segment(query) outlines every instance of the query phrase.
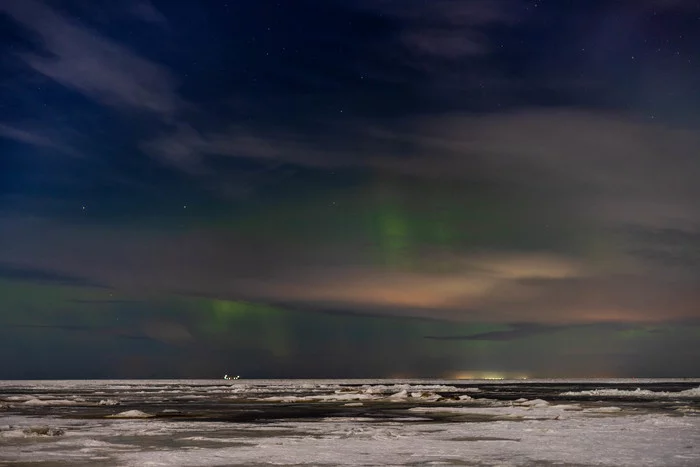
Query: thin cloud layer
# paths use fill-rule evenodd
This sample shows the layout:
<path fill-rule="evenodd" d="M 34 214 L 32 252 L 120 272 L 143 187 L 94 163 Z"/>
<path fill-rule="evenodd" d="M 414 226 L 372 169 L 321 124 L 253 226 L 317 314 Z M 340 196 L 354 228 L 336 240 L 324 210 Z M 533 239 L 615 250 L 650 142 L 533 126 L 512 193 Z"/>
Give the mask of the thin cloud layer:
<path fill-rule="evenodd" d="M 465 2 L 450 0 L 439 0 L 428 2 L 410 0 L 405 2 L 381 1 L 369 2 L 368 6 L 395 20 L 400 24 L 397 38 L 399 42 L 413 58 L 416 64 L 421 60 L 430 59 L 453 61 L 463 58 L 488 54 L 493 45 L 482 29 L 490 26 L 514 23 L 517 17 L 513 10 L 514 5 L 506 1 L 477 1 Z"/>
<path fill-rule="evenodd" d="M 0 123 L 0 137 L 6 138 L 38 147 L 52 149 L 62 154 L 74 157 L 83 157 L 78 151 L 60 141 L 42 134 L 34 130 L 7 125 Z"/>
<path fill-rule="evenodd" d="M 663 126 L 620 115 L 576 110 L 553 110 L 533 109 L 510 113 L 475 117 L 446 115 L 409 122 L 405 131 L 385 132 L 386 137 L 414 144 L 427 156 L 408 158 L 397 168 L 415 173 L 432 174 L 437 177 L 467 176 L 478 170 L 479 176 L 510 183 L 521 189 L 555 193 L 572 201 L 581 213 L 587 213 L 593 220 L 613 224 L 638 224 L 653 227 L 698 225 L 699 220 L 693 194 L 699 194 L 694 174 L 700 169 L 700 164 L 693 155 L 700 149 L 700 140 L 696 131 Z"/>
<path fill-rule="evenodd" d="M 136 0 L 131 8 L 132 13 L 138 18 L 149 23 L 162 24 L 167 24 L 167 19 L 153 4 L 150 0 Z"/>
<path fill-rule="evenodd" d="M 210 231 L 176 237 L 144 232 L 126 237 L 99 230 L 100 241 L 93 241 L 97 234 L 65 227 L 43 225 L 40 238 L 26 230 L 6 227 L 1 233 L 14 247 L 0 250 L 0 257 L 8 261 L 25 261 L 62 274 L 93 278 L 116 289 L 149 294 L 172 293 L 289 304 L 303 307 L 354 310 L 359 313 L 381 314 L 443 319 L 470 322 L 528 322 L 556 324 L 602 322 L 653 322 L 697 317 L 696 301 L 700 298 L 692 276 L 683 281 L 662 279 L 658 270 L 652 274 L 634 267 L 634 261 L 598 264 L 594 257 L 569 258 L 545 253 L 463 252 L 460 264 L 444 272 L 393 270 L 377 266 L 335 268 L 314 253 L 320 245 L 291 249 L 242 237 L 233 240 L 230 233 Z M 357 250 L 356 257 L 366 256 L 367 251 Z M 66 256 L 56 251 L 60 244 Z"/>
<path fill-rule="evenodd" d="M 631 5 L 649 8 L 654 8 L 664 10 L 697 10 L 697 2 L 690 0 L 622 0 Z"/>
<path fill-rule="evenodd" d="M 41 54 L 28 52 L 21 53 L 20 57 L 34 70 L 58 82 L 106 105 L 151 112 L 168 119 L 177 113 L 183 104 L 177 94 L 175 80 L 165 68 L 139 56 L 125 47 L 65 16 L 43 3 L 32 0 L 3 2 L 0 9 L 31 32 L 39 40 L 43 50 Z"/>

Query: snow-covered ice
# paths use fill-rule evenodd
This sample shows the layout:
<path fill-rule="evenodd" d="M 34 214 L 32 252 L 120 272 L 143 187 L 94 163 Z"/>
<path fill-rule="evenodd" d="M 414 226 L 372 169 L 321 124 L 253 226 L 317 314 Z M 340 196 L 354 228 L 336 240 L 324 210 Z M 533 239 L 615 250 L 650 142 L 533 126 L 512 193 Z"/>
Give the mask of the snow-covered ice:
<path fill-rule="evenodd" d="M 138 410 L 128 410 L 111 415 L 107 415 L 108 418 L 150 418 L 154 416 L 154 415 Z"/>
<path fill-rule="evenodd" d="M 676 381 L 554 382 L 535 384 L 529 382 L 441 381 L 237 381 L 224 385 L 220 381 L 0 382 L 0 402 L 6 407 L 0 414 L 0 463 L 49 463 L 53 466 L 94 465 L 142 466 L 315 465 L 477 465 L 524 466 L 529 465 L 700 466 L 700 381 Z"/>
<path fill-rule="evenodd" d="M 651 399 L 666 398 L 700 398 L 700 386 L 686 390 L 673 392 L 663 391 L 654 391 L 645 389 L 637 388 L 633 390 L 609 389 L 599 389 L 579 391 L 567 391 L 561 394 L 565 396 L 602 396 L 625 397 L 630 397 Z"/>

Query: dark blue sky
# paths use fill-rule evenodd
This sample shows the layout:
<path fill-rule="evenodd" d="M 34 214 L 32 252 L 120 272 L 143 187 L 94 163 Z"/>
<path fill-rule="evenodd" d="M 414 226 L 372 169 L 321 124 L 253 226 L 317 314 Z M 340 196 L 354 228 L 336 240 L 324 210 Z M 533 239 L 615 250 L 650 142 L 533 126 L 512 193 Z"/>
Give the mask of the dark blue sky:
<path fill-rule="evenodd" d="M 491 372 L 548 376 L 698 376 L 700 324 L 700 69 L 700 1 L 678 0 L 525 1 L 521 0 L 183 1 L 1 0 L 0 5 L 0 343 L 0 377 L 215 376 L 241 368 L 253 376 L 437 376 Z M 8 357 L 21 348 L 28 357 L 20 363 Z"/>

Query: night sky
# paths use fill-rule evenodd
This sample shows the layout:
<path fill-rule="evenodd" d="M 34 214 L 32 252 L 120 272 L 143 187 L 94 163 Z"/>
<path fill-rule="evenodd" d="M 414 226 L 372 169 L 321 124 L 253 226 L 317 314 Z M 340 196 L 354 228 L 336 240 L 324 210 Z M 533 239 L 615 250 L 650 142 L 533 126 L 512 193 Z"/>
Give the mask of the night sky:
<path fill-rule="evenodd" d="M 689 0 L 0 0 L 0 378 L 222 377 L 225 372 L 250 377 L 700 377 L 700 1 Z"/>

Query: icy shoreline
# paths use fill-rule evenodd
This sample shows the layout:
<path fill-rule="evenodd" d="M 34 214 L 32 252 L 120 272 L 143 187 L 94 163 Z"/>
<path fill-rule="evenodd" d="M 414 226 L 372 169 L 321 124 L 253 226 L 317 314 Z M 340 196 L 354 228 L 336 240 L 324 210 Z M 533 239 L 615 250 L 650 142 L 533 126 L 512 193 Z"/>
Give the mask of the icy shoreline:
<path fill-rule="evenodd" d="M 0 463 L 50 462 L 52 466 L 108 465 L 131 466 L 156 465 L 183 466 L 266 465 L 481 465 L 517 466 L 549 464 L 627 466 L 639 465 L 700 466 L 700 381 L 694 380 L 601 380 L 570 383 L 559 380 L 547 384 L 528 382 L 405 380 L 271 380 L 208 381 L 174 380 L 134 381 L 0 382 Z"/>

